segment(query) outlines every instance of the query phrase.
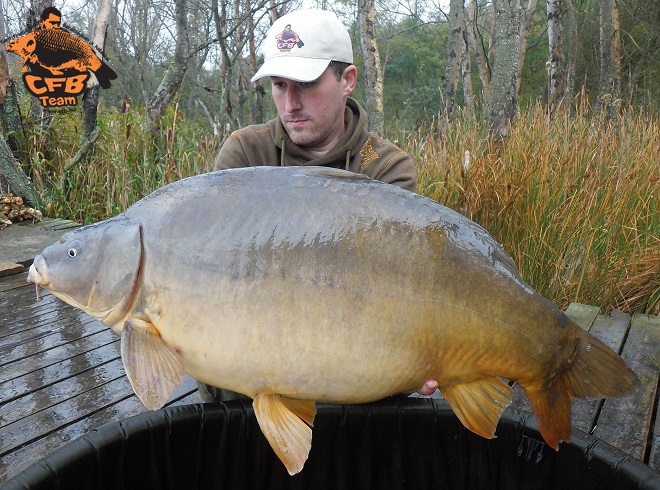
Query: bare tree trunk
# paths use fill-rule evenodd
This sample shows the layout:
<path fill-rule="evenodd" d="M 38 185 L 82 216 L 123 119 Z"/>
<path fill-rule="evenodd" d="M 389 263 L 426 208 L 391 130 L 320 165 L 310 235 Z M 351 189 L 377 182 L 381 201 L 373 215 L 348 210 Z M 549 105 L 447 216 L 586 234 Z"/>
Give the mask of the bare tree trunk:
<path fill-rule="evenodd" d="M 163 112 L 177 92 L 183 81 L 187 69 L 189 49 L 187 13 L 187 4 L 186 0 L 175 0 L 175 6 L 176 28 L 176 43 L 174 59 L 164 74 L 159 86 L 149 101 L 147 108 L 147 112 L 151 127 L 152 132 L 156 132 Z"/>
<path fill-rule="evenodd" d="M 617 0 L 601 0 L 600 7 L 600 51 L 601 59 L 598 102 L 602 110 L 604 110 L 608 121 L 616 122 L 618 111 L 618 102 L 620 97 L 621 77 L 621 45 L 620 36 L 619 13 Z"/>
<path fill-rule="evenodd" d="M 490 87 L 489 108 L 489 124 L 492 138 L 508 138 L 510 126 L 517 108 L 517 84 L 520 50 L 520 31 L 522 11 L 520 0 L 498 0 L 494 3 L 495 21 L 495 58 Z"/>
<path fill-rule="evenodd" d="M 256 73 L 257 69 L 258 69 L 255 42 L 254 29 L 254 18 L 251 8 L 252 10 L 251 0 L 246 0 L 246 11 L 248 12 L 247 27 L 248 42 L 250 65 L 252 73 Z M 254 101 L 254 110 L 251 111 L 251 124 L 257 124 L 265 122 L 264 109 L 264 97 L 266 93 L 264 88 L 261 83 L 261 79 L 254 82 L 254 90 L 255 94 Z"/>
<path fill-rule="evenodd" d="M 231 98 L 231 82 L 233 79 L 233 75 L 235 59 L 232 59 L 227 44 L 227 40 L 228 36 L 225 31 L 229 28 L 226 9 L 227 5 L 225 0 L 220 0 L 220 5 L 217 0 L 212 0 L 212 6 L 217 35 L 219 41 L 222 58 L 220 73 L 221 97 L 220 99 L 224 104 L 223 111 L 232 131 L 238 128 L 238 122 L 233 113 L 233 108 Z"/>
<path fill-rule="evenodd" d="M 0 181 L 6 181 L 11 192 L 23 198 L 29 203 L 35 207 L 41 207 L 41 202 L 39 196 L 30 180 L 25 174 L 2 137 L 0 139 Z"/>
<path fill-rule="evenodd" d="M 546 7 L 548 27 L 549 64 L 549 90 L 548 105 L 551 112 L 558 108 L 564 99 L 566 94 L 566 73 L 564 61 L 563 44 L 563 23 L 564 9 L 563 0 L 546 0 Z"/>
<path fill-rule="evenodd" d="M 25 134 L 19 107 L 16 86 L 10 75 L 9 70 L 6 50 L 0 48 L 0 118 L 6 141 L 13 154 L 17 158 L 25 140 Z M 0 2 L 0 38 L 5 40 L 6 34 L 2 2 Z"/>
<path fill-rule="evenodd" d="M 474 96 L 472 80 L 472 61 L 470 47 L 469 36 L 466 28 L 463 31 L 463 48 L 461 65 L 464 99 L 465 108 L 467 116 L 472 116 L 474 113 Z"/>
<path fill-rule="evenodd" d="M 463 51 L 463 35 L 465 26 L 463 0 L 451 0 L 448 19 L 449 25 L 449 30 L 447 42 L 447 56 L 442 86 L 442 93 L 444 100 L 444 104 L 438 115 L 438 135 L 441 139 L 446 137 L 448 126 L 451 121 L 455 104 L 456 92 L 460 75 L 460 71 Z"/>
<path fill-rule="evenodd" d="M 83 142 L 87 141 L 89 137 L 96 127 L 99 96 L 99 84 L 95 77 L 90 77 L 82 102 L 83 122 L 81 135 Z M 105 41 L 110 18 L 112 4 L 112 0 L 99 0 L 97 13 L 94 26 L 92 30 L 91 40 L 94 48 L 98 49 L 102 51 L 105 47 Z"/>
<path fill-rule="evenodd" d="M 519 38 L 520 45 L 519 47 L 518 70 L 516 86 L 516 91 L 518 95 L 520 92 L 520 86 L 522 79 L 522 75 L 526 53 L 528 35 L 530 27 L 534 17 L 534 15 L 538 6 L 539 0 L 528 0 L 526 9 L 524 13 L 525 14 L 520 27 Z M 523 12 L 521 10 L 521 18 Z"/>
<path fill-rule="evenodd" d="M 35 132 L 39 135 L 40 140 L 35 151 L 43 154 L 46 159 L 51 159 L 51 133 L 50 129 L 53 121 L 53 115 L 50 108 L 42 106 L 36 98 L 31 97 L 31 112 L 38 127 Z M 53 6 L 52 0 L 31 0 L 31 8 L 28 12 L 26 20 L 27 31 L 31 31 L 40 26 L 39 18 L 44 9 Z"/>
<path fill-rule="evenodd" d="M 477 7 L 476 0 L 468 0 L 469 10 L 466 22 L 466 29 L 468 36 L 468 42 L 471 46 L 471 50 L 474 54 L 479 74 L 482 87 L 482 96 L 488 92 L 490 81 L 490 68 L 487 53 L 484 49 L 483 39 L 479 32 L 477 21 Z"/>
<path fill-rule="evenodd" d="M 374 0 L 358 0 L 358 15 L 360 46 L 363 60 L 366 100 L 366 110 L 369 115 L 371 129 L 378 134 L 384 134 L 383 80 L 383 73 L 375 35 L 375 7 Z"/>
<path fill-rule="evenodd" d="M 566 25 L 568 32 L 568 38 L 565 37 L 564 40 L 569 39 L 564 44 L 566 54 L 565 73 L 565 85 L 564 90 L 566 99 L 571 101 L 575 92 L 575 82 L 576 48 L 579 44 L 579 38 L 577 26 L 577 17 L 574 5 L 572 0 L 564 0 L 566 9 Z"/>

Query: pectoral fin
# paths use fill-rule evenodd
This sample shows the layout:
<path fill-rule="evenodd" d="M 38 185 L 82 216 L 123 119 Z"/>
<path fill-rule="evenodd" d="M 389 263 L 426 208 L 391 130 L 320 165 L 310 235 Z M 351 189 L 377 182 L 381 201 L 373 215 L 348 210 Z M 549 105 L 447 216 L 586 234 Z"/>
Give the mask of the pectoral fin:
<path fill-rule="evenodd" d="M 510 404 L 512 395 L 512 388 L 499 378 L 494 377 L 490 378 L 483 378 L 472 382 L 456 384 L 440 389 L 455 413 L 466 428 L 485 438 L 494 438 L 496 426 L 503 411 Z"/>
<path fill-rule="evenodd" d="M 141 320 L 132 319 L 125 322 L 121 340 L 121 355 L 127 376 L 135 393 L 145 406 L 154 411 L 162 407 L 182 380 L 184 374 L 178 354 L 164 342 L 152 324 Z"/>
<path fill-rule="evenodd" d="M 310 426 L 313 422 L 316 412 L 316 405 L 314 401 L 298 400 L 285 398 L 278 394 L 261 394 L 255 396 L 253 404 L 256 417 L 260 427 L 276 454 L 284 464 L 291 476 L 301 471 L 307 459 L 311 447 L 312 431 Z"/>

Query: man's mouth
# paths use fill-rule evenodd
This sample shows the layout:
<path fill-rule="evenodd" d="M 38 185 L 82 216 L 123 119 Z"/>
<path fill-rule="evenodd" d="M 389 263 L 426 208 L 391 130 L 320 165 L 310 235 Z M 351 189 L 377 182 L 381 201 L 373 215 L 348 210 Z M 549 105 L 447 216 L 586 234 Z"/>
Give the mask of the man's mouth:
<path fill-rule="evenodd" d="M 294 126 L 302 125 L 308 121 L 307 119 L 298 119 L 294 120 L 290 120 L 286 121 L 286 124 Z"/>
<path fill-rule="evenodd" d="M 294 126 L 298 126 L 307 123 L 312 119 L 307 115 L 298 114 L 297 116 L 293 116 L 285 117 L 284 119 L 284 123 L 288 125 Z"/>

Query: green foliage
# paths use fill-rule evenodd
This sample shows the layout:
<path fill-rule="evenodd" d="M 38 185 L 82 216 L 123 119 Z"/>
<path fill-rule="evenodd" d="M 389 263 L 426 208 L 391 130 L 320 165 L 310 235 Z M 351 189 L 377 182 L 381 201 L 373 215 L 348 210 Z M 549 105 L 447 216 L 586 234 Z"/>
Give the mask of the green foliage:
<path fill-rule="evenodd" d="M 384 98 L 385 114 L 407 127 L 418 125 L 431 120 L 438 112 L 441 100 L 440 87 L 445 64 L 444 50 L 437 47 L 446 45 L 447 24 L 437 22 L 418 25 L 412 18 L 407 18 L 394 25 L 381 26 L 379 30 L 379 48 L 384 70 Z"/>

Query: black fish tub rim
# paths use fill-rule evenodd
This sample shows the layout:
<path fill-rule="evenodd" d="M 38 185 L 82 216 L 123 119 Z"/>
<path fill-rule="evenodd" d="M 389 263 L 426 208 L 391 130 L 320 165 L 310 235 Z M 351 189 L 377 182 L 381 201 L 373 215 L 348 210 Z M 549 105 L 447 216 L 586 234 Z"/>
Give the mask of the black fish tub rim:
<path fill-rule="evenodd" d="M 555 451 L 544 443 L 532 413 L 511 409 L 505 411 L 498 425 L 495 439 L 485 439 L 465 429 L 444 400 L 393 397 L 379 402 L 360 405 L 319 404 L 313 431 L 312 449 L 303 470 L 293 477 L 288 474 L 261 432 L 249 401 L 237 400 L 225 403 L 174 406 L 106 424 L 81 437 L 41 460 L 0 486 L 2 490 L 17 489 L 251 489 L 505 489 L 660 490 L 660 473 L 601 440 L 575 429 L 571 439 Z"/>

